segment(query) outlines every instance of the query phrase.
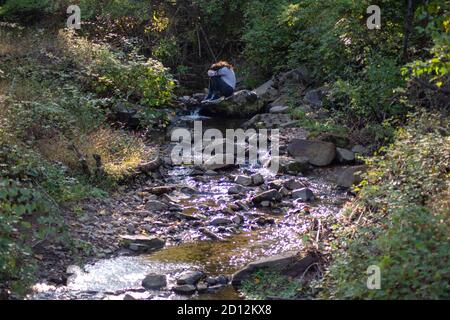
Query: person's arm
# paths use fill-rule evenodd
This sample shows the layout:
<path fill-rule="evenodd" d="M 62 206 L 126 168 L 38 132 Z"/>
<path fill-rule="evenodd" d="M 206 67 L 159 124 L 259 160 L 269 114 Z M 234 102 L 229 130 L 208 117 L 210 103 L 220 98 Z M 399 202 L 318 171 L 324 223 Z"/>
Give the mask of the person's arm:
<path fill-rule="evenodd" d="M 208 76 L 211 77 L 219 76 L 218 71 L 210 70 L 208 72 Z"/>
<path fill-rule="evenodd" d="M 217 75 L 220 76 L 225 76 L 229 74 L 229 69 L 225 67 L 222 68 L 217 71 Z"/>

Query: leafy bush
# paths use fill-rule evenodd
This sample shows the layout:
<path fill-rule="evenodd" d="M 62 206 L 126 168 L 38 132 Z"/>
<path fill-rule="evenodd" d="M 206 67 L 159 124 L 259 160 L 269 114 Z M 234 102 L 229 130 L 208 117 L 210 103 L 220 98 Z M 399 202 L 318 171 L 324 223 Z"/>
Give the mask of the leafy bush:
<path fill-rule="evenodd" d="M 242 284 L 241 290 L 248 299 L 264 300 L 270 297 L 276 297 L 286 299 L 292 299 L 297 297 L 302 288 L 300 281 L 290 279 L 276 271 L 270 271 L 260 270 L 253 273 L 249 279 L 245 280 Z"/>
<path fill-rule="evenodd" d="M 7 17 L 8 19 L 15 18 L 31 18 L 41 16 L 45 14 L 55 13 L 60 7 L 62 1 L 54 0 L 7 0 L 3 6 L 0 6 L 0 17 Z"/>
<path fill-rule="evenodd" d="M 83 71 L 87 78 L 91 81 L 91 85 L 95 92 L 111 96 L 117 99 L 127 101 L 130 99 L 150 108 L 161 106 L 168 103 L 172 97 L 172 91 L 175 85 L 167 69 L 162 66 L 158 61 L 151 59 L 146 60 L 141 56 L 134 54 L 126 56 L 113 52 L 103 45 L 91 43 L 85 39 L 75 37 L 73 32 L 61 32 L 60 37 L 64 44 L 68 46 L 68 50 L 71 60 Z"/>
<path fill-rule="evenodd" d="M 372 159 L 372 169 L 367 173 L 357 200 L 344 213 L 335 224 L 334 234 L 337 238 L 332 245 L 339 248 L 322 285 L 325 289 L 323 297 L 342 298 L 410 299 L 448 299 L 450 274 L 448 255 L 450 248 L 448 241 L 449 224 L 448 197 L 448 174 L 450 167 L 449 159 L 450 149 L 448 143 L 448 122 L 436 116 L 425 115 L 416 120 L 414 116 L 406 129 L 400 129 L 395 143 L 385 150 L 385 155 Z M 371 264 L 381 267 L 381 290 L 368 290 L 366 285 L 367 277 L 366 270 Z"/>

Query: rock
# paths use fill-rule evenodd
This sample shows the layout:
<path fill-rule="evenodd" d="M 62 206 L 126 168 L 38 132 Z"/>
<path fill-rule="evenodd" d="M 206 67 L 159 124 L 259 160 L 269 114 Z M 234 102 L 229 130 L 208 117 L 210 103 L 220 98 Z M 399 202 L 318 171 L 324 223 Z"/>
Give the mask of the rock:
<path fill-rule="evenodd" d="M 304 157 L 308 158 L 309 163 L 315 166 L 326 166 L 331 164 L 335 157 L 336 153 L 336 148 L 334 144 L 328 142 L 318 141 L 299 139 L 293 139 L 288 146 L 288 152 L 291 156 L 296 157 Z"/>
<path fill-rule="evenodd" d="M 147 210 L 155 212 L 160 212 L 167 211 L 169 208 L 170 207 L 166 204 L 160 201 L 154 200 L 149 200 L 151 201 L 147 201 L 146 205 L 145 205 Z"/>
<path fill-rule="evenodd" d="M 245 186 L 250 186 L 252 183 L 252 177 L 250 177 L 241 175 L 236 177 L 234 182 L 240 185 Z"/>
<path fill-rule="evenodd" d="M 290 100 L 289 94 L 284 94 L 280 96 L 268 106 L 271 108 L 272 107 L 279 106 L 288 105 L 291 99 Z"/>
<path fill-rule="evenodd" d="M 289 195 L 290 193 L 290 192 L 287 188 L 283 187 L 279 189 L 279 191 L 282 196 L 285 197 Z"/>
<path fill-rule="evenodd" d="M 272 189 L 259 194 L 255 196 L 252 200 L 253 203 L 258 204 L 259 204 L 264 201 L 279 201 L 282 199 L 282 195 L 277 191 L 278 190 Z"/>
<path fill-rule="evenodd" d="M 287 106 L 273 106 L 272 108 L 271 106 L 269 113 L 274 114 L 279 114 L 288 113 L 289 109 L 289 107 Z"/>
<path fill-rule="evenodd" d="M 160 187 L 155 187 L 148 189 L 149 192 L 156 195 L 160 196 L 164 194 L 166 194 L 171 192 L 176 189 L 175 188 L 174 186 L 158 186 Z"/>
<path fill-rule="evenodd" d="M 344 135 L 329 133 L 322 133 L 317 136 L 316 139 L 321 141 L 328 142 L 332 143 L 338 147 L 342 148 L 346 148 L 350 143 L 350 141 L 348 137 Z"/>
<path fill-rule="evenodd" d="M 140 119 L 138 115 L 138 111 L 137 108 L 131 107 L 124 103 L 118 103 L 116 107 L 114 109 L 114 114 L 115 120 L 119 122 L 129 128 L 134 129 L 138 128 L 140 124 Z"/>
<path fill-rule="evenodd" d="M 207 284 L 211 286 L 213 286 L 217 284 L 218 282 L 216 277 L 207 277 L 206 280 Z"/>
<path fill-rule="evenodd" d="M 278 128 L 285 127 L 293 122 L 291 116 L 286 114 L 277 114 L 265 113 L 263 114 L 259 114 L 255 116 L 243 124 L 242 127 L 246 129 L 250 128 L 265 129 L 273 129 Z"/>
<path fill-rule="evenodd" d="M 232 221 L 226 218 L 214 218 L 209 224 L 213 226 L 226 226 L 232 224 Z"/>
<path fill-rule="evenodd" d="M 197 291 L 200 293 L 204 293 L 207 292 L 208 288 L 208 284 L 206 283 L 200 283 L 195 287 L 197 287 Z"/>
<path fill-rule="evenodd" d="M 126 294 L 123 298 L 124 301 L 128 301 L 135 300 L 137 299 L 135 298 L 131 295 L 130 294 Z"/>
<path fill-rule="evenodd" d="M 305 269 L 315 261 L 308 256 L 302 259 L 296 251 L 290 251 L 282 254 L 262 259 L 251 263 L 239 271 L 235 273 L 232 277 L 231 283 L 236 289 L 240 286 L 242 282 L 246 280 L 251 276 L 254 271 L 261 269 L 279 270 L 281 271 L 285 270 L 294 265 L 299 265 L 298 262 L 302 261 L 304 269 Z"/>
<path fill-rule="evenodd" d="M 268 183 L 268 187 L 271 189 L 275 189 L 278 190 L 283 187 L 284 183 L 284 181 L 282 180 L 274 180 Z"/>
<path fill-rule="evenodd" d="M 216 282 L 217 284 L 226 285 L 228 284 L 230 280 L 227 276 L 223 275 L 219 275 L 216 279 L 217 280 Z"/>
<path fill-rule="evenodd" d="M 306 173 L 310 170 L 311 166 L 310 168 L 309 158 L 305 157 L 295 157 L 297 158 L 293 159 L 280 158 L 280 168 L 281 172 L 286 173 L 291 173 L 295 174 Z"/>
<path fill-rule="evenodd" d="M 362 180 L 360 173 L 367 171 L 367 167 L 363 165 L 364 166 L 356 166 L 345 169 L 339 176 L 337 180 L 337 185 L 341 187 L 348 188 L 352 187 L 354 185 L 359 184 Z"/>
<path fill-rule="evenodd" d="M 357 145 L 353 147 L 351 151 L 354 153 L 362 155 L 368 155 L 368 149 L 361 145 Z"/>
<path fill-rule="evenodd" d="M 308 202 L 314 200 L 314 195 L 312 191 L 310 189 L 306 188 L 301 188 L 303 189 L 294 190 L 292 193 L 293 200 L 294 199 L 299 199 L 303 201 L 304 202 Z"/>
<path fill-rule="evenodd" d="M 275 100 L 275 99 L 278 94 L 278 90 L 273 87 L 274 85 L 274 81 L 270 80 L 265 83 L 260 86 L 261 87 L 256 88 L 253 92 L 261 99 L 269 102 Z"/>
<path fill-rule="evenodd" d="M 224 289 L 225 287 L 225 285 L 217 284 L 219 285 L 215 285 L 208 288 L 207 292 L 211 294 L 217 293 L 218 292 Z"/>
<path fill-rule="evenodd" d="M 185 295 L 191 295 L 195 293 L 196 292 L 196 288 L 194 285 L 190 285 L 189 284 L 185 285 L 179 285 L 172 288 L 172 289 L 176 294 Z"/>
<path fill-rule="evenodd" d="M 218 116 L 236 118 L 243 117 L 241 118 L 252 116 L 260 111 L 264 106 L 264 101 L 261 99 L 259 99 L 257 94 L 248 90 L 242 90 L 234 93 L 234 95 L 220 102 L 211 104 L 203 105 L 199 113 L 204 116 Z"/>
<path fill-rule="evenodd" d="M 204 275 L 204 273 L 200 271 L 190 271 L 183 273 L 177 280 L 177 284 L 180 285 L 193 285 L 197 284 Z"/>
<path fill-rule="evenodd" d="M 165 275 L 151 274 L 150 274 L 146 276 L 142 282 L 142 285 L 145 289 L 150 290 L 158 290 L 167 286 L 167 280 Z"/>
<path fill-rule="evenodd" d="M 305 185 L 301 182 L 295 179 L 290 179 L 284 183 L 284 187 L 290 190 L 295 190 L 300 189 L 305 187 Z"/>
<path fill-rule="evenodd" d="M 262 174 L 256 173 L 258 174 L 255 174 L 251 176 L 252 184 L 256 186 L 258 186 L 264 184 L 265 181 L 264 176 L 260 175 Z"/>
<path fill-rule="evenodd" d="M 336 148 L 336 157 L 339 162 L 344 164 L 354 162 L 355 160 L 355 155 L 353 152 L 346 149 L 340 148 Z"/>
<path fill-rule="evenodd" d="M 297 88 L 301 88 L 310 85 L 312 82 L 311 73 L 304 67 L 302 66 L 298 68 L 284 73 L 278 76 L 275 86 L 279 88 L 281 92 L 286 92 L 290 89 Z"/>
<path fill-rule="evenodd" d="M 307 92 L 304 98 L 305 103 L 306 103 L 314 107 L 320 108 L 323 107 L 323 102 L 325 97 L 328 90 L 325 88 L 317 88 L 319 89 L 314 89 Z"/>
<path fill-rule="evenodd" d="M 246 188 L 240 185 L 235 185 L 237 186 L 233 186 L 228 189 L 228 194 L 233 195 L 245 195 L 248 190 L 248 188 Z"/>
<path fill-rule="evenodd" d="M 267 208 L 271 206 L 271 202 L 269 201 L 262 201 L 261 204 L 262 207 Z"/>
<path fill-rule="evenodd" d="M 120 236 L 120 242 L 122 246 L 127 247 L 131 250 L 140 253 L 146 253 L 155 251 L 161 249 L 165 246 L 165 241 L 161 239 L 149 237 L 141 235 L 126 235 L 124 236 Z"/>
<path fill-rule="evenodd" d="M 239 225 L 243 224 L 244 220 L 244 218 L 240 215 L 236 215 L 236 216 L 232 218 L 232 222 L 238 225 Z"/>

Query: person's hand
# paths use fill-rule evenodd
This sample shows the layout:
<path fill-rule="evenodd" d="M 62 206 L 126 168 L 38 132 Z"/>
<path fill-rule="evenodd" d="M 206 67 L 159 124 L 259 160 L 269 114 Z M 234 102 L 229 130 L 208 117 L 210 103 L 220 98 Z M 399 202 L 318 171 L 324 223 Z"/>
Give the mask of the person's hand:
<path fill-rule="evenodd" d="M 208 71 L 208 76 L 211 77 L 218 75 L 217 74 L 217 72 L 212 70 L 211 70 Z"/>

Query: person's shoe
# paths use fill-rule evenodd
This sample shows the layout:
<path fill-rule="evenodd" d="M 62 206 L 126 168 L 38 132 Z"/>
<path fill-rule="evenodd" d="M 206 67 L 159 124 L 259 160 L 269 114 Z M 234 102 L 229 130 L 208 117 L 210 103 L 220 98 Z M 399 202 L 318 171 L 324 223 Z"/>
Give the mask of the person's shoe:
<path fill-rule="evenodd" d="M 208 103 L 213 104 L 217 104 L 223 101 L 224 100 L 223 98 L 219 96 L 216 96 L 212 98 Z"/>

